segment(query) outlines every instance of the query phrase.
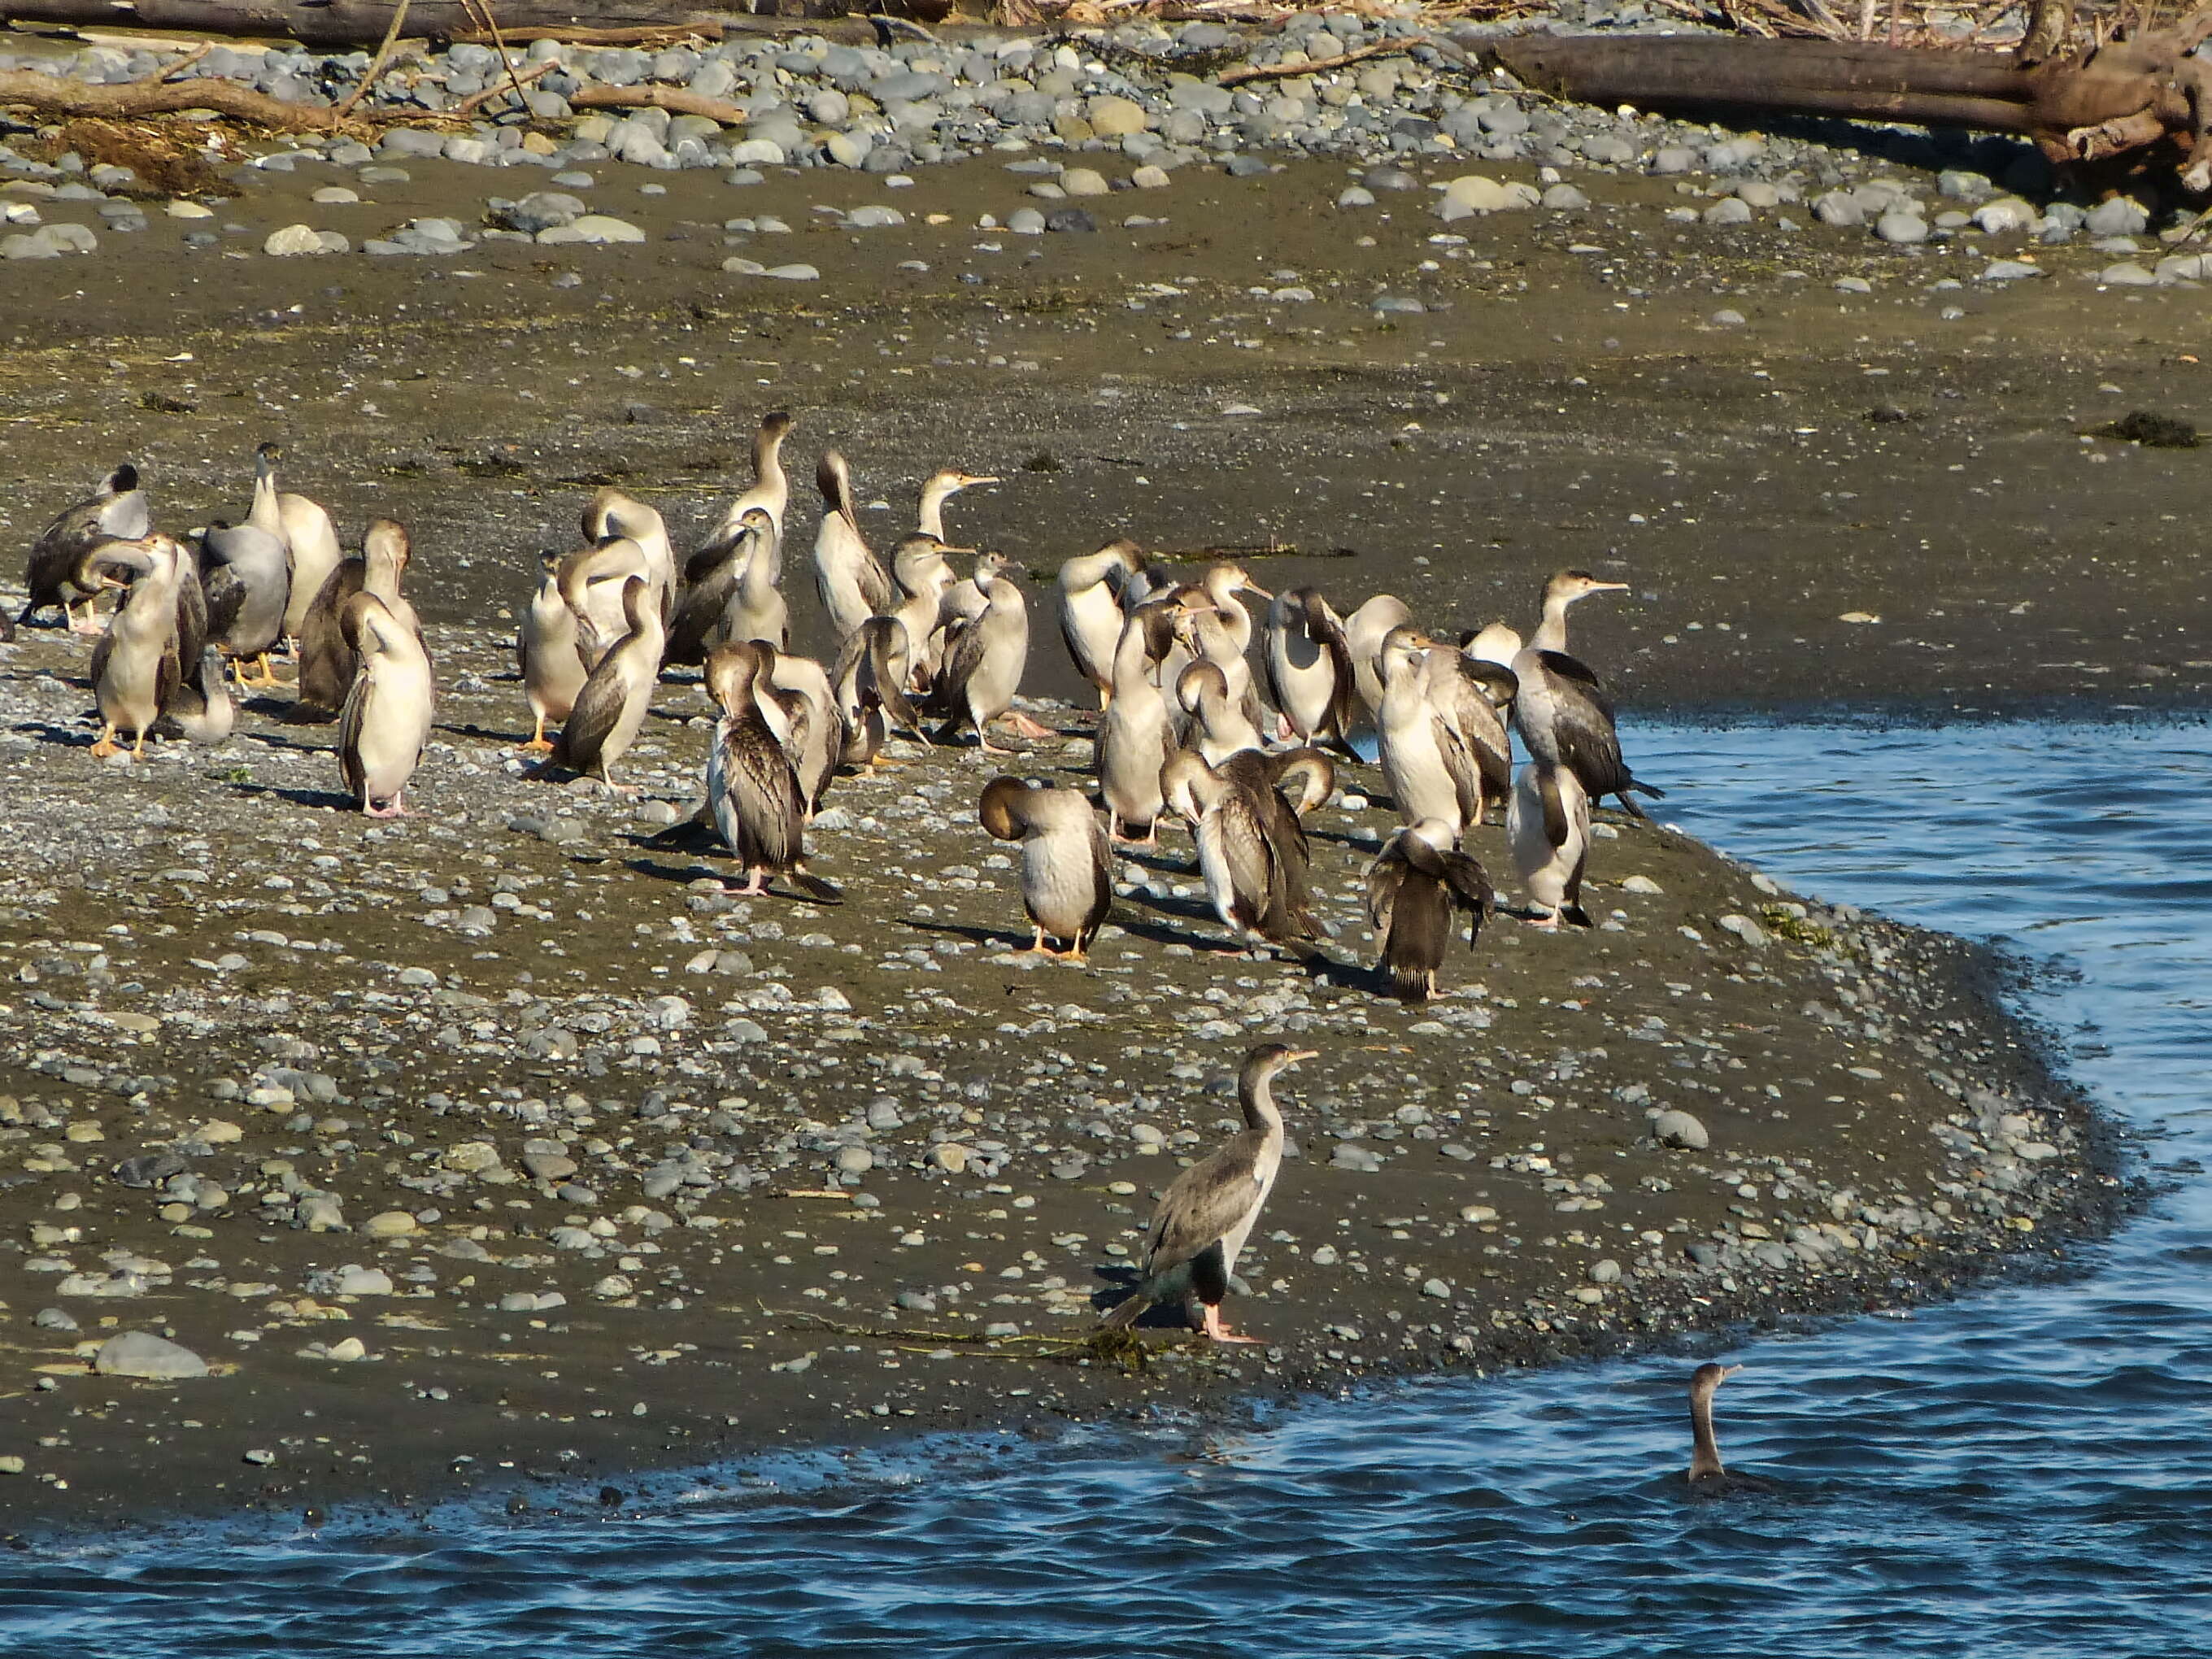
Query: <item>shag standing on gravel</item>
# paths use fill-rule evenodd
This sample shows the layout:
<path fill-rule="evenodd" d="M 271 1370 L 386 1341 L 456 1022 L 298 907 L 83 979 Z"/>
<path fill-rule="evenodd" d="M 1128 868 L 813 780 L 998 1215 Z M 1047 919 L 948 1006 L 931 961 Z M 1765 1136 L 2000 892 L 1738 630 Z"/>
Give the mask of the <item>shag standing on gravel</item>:
<path fill-rule="evenodd" d="M 111 542 L 141 540 L 151 532 L 150 514 L 136 466 L 126 461 L 108 474 L 90 496 L 67 507 L 48 525 L 29 552 L 27 573 L 27 600 L 14 622 L 27 626 L 36 612 L 50 606 L 61 609 L 64 625 L 72 632 L 96 633 L 100 627 L 92 617 L 93 602 L 102 589 L 113 585 L 93 563 L 92 556 Z M 85 615 L 81 620 L 73 607 L 79 598 L 85 602 Z"/>
<path fill-rule="evenodd" d="M 1066 958 L 1080 963 L 1109 912 L 1113 894 L 1111 857 L 1105 830 L 1087 796 L 1077 790 L 1030 786 L 1019 778 L 1003 775 L 993 779 L 981 793 L 978 810 L 981 824 L 994 838 L 1022 842 L 1021 884 L 1024 907 L 1036 931 L 1032 951 L 1045 956 L 1059 955 L 1047 945 L 1047 939 L 1069 941 Z"/>
<path fill-rule="evenodd" d="M 1381 959 L 1395 996 L 1407 1003 L 1422 1003 L 1435 994 L 1437 978 L 1452 933 L 1455 908 L 1468 915 L 1468 944 L 1472 947 L 1495 902 L 1492 884 L 1480 863 L 1457 850 L 1449 823 L 1426 817 L 1396 831 L 1368 867 L 1365 877 L 1369 916 L 1381 942 Z"/>
<path fill-rule="evenodd" d="M 1593 805 L 1612 794 L 1632 817 L 1644 817 L 1630 792 L 1663 797 L 1663 791 L 1636 780 L 1622 759 L 1612 704 L 1598 676 L 1566 650 L 1567 610 L 1574 603 L 1595 592 L 1625 590 L 1626 584 L 1604 582 L 1581 570 L 1563 570 L 1547 580 L 1541 623 L 1527 647 L 1515 656 L 1511 666 L 1517 683 L 1514 723 L 1532 760 L 1572 771 Z"/>
<path fill-rule="evenodd" d="M 1214 1341 L 1251 1344 L 1265 1340 L 1233 1334 L 1221 1319 L 1221 1304 L 1230 1289 L 1238 1255 L 1255 1225 L 1279 1169 L 1285 1138 L 1283 1117 L 1271 1094 L 1273 1079 L 1287 1067 L 1318 1052 L 1265 1043 L 1249 1051 L 1239 1075 L 1239 1099 L 1247 1127 L 1212 1153 L 1179 1175 L 1162 1197 L 1149 1230 L 1142 1278 L 1135 1292 L 1109 1311 L 1102 1322 L 1109 1328 L 1127 1328 L 1152 1304 L 1170 1299 L 1202 1304 L 1201 1332 Z"/>

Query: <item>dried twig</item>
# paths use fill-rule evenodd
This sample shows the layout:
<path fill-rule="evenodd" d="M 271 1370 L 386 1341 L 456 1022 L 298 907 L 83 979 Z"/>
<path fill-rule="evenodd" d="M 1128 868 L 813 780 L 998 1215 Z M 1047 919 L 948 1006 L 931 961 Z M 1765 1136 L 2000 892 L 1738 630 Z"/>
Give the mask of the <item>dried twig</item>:
<path fill-rule="evenodd" d="M 623 87 L 586 85 L 568 95 L 572 108 L 608 108 L 658 107 L 675 113 L 701 116 L 728 127 L 744 125 L 750 118 L 742 106 L 684 89 L 657 85 Z"/>
<path fill-rule="evenodd" d="M 1217 84 L 1227 88 L 1255 80 L 1291 77 L 1331 70 L 1376 57 L 1408 52 L 1417 47 L 1434 45 L 1426 36 L 1415 36 L 1373 43 L 1336 56 L 1303 62 L 1245 65 L 1226 70 L 1217 77 Z"/>
<path fill-rule="evenodd" d="M 389 61 L 409 11 L 411 0 L 398 0 L 392 21 L 359 84 L 335 112 L 339 120 L 346 118 L 368 93 Z"/>
<path fill-rule="evenodd" d="M 213 49 L 213 41 L 202 41 L 187 52 L 136 78 L 127 84 L 136 85 L 159 83 L 206 58 Z"/>
<path fill-rule="evenodd" d="M 447 112 L 455 117 L 465 117 L 472 114 L 483 105 L 512 91 L 520 100 L 526 85 L 533 82 L 557 66 L 550 59 L 511 73 L 509 84 L 495 84 L 466 98 Z"/>
<path fill-rule="evenodd" d="M 519 106 L 527 108 L 522 82 L 517 72 L 516 63 L 501 33 L 489 0 L 463 0 L 465 8 L 481 19 L 507 70 L 510 83 Z"/>

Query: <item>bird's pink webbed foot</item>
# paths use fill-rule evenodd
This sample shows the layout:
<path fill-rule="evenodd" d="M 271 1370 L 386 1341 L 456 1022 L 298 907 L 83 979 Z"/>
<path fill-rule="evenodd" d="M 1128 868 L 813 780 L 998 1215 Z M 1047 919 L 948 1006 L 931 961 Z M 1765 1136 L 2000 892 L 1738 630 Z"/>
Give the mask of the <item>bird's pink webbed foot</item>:
<path fill-rule="evenodd" d="M 1206 1304 L 1202 1328 L 1203 1334 L 1214 1342 L 1264 1346 L 1265 1340 L 1233 1332 L 1224 1322 L 1218 1305 Z"/>

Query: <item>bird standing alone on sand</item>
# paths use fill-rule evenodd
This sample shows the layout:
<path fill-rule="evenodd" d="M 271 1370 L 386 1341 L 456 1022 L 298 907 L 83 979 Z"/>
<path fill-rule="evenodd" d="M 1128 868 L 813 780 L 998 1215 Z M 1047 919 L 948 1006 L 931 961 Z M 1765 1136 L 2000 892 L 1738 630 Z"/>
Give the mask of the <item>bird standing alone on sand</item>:
<path fill-rule="evenodd" d="M 1239 1100 L 1247 1128 L 1176 1177 L 1161 1198 L 1148 1233 L 1142 1278 L 1134 1293 L 1109 1310 L 1102 1322 L 1110 1328 L 1127 1328 L 1152 1304 L 1166 1300 L 1198 1301 L 1204 1307 L 1200 1330 L 1213 1341 L 1249 1344 L 1264 1340 L 1232 1333 L 1221 1318 L 1221 1304 L 1230 1289 L 1237 1259 L 1255 1225 L 1279 1172 L 1285 1138 L 1284 1120 L 1272 1094 L 1272 1080 L 1286 1067 L 1318 1053 L 1273 1043 L 1256 1046 L 1246 1056 L 1239 1077 Z"/>

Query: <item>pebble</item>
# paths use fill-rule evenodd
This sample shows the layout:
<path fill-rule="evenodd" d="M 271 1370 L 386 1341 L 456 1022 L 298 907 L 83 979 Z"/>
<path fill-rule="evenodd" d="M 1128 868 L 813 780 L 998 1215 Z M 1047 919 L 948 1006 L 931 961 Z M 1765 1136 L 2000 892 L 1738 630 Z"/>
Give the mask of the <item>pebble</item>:
<path fill-rule="evenodd" d="M 534 240 L 541 245 L 586 244 L 592 245 L 642 243 L 646 239 L 642 229 L 624 221 L 607 215 L 586 213 L 565 224 L 556 224 L 537 233 Z"/>
<path fill-rule="evenodd" d="M 160 1381 L 171 1381 L 209 1376 L 209 1365 L 200 1356 L 172 1341 L 143 1331 L 124 1331 L 103 1343 L 93 1357 L 93 1368 L 97 1374 Z"/>
<path fill-rule="evenodd" d="M 284 257 L 321 254 L 326 251 L 319 233 L 307 224 L 295 223 L 270 233 L 263 242 L 263 252 L 273 257 Z"/>
<path fill-rule="evenodd" d="M 371 1217 L 362 1225 L 361 1231 L 365 1236 L 376 1238 L 402 1237 L 413 1233 L 418 1229 L 416 1218 L 406 1211 L 386 1211 Z"/>
<path fill-rule="evenodd" d="M 1661 1143 L 1693 1151 L 1704 1151 L 1710 1146 L 1708 1133 L 1700 1121 L 1691 1114 L 1676 1109 L 1659 1111 L 1650 1121 L 1653 1136 Z"/>

